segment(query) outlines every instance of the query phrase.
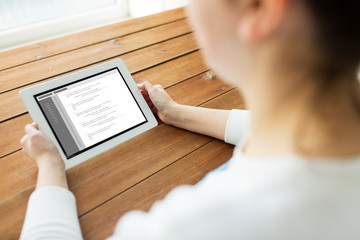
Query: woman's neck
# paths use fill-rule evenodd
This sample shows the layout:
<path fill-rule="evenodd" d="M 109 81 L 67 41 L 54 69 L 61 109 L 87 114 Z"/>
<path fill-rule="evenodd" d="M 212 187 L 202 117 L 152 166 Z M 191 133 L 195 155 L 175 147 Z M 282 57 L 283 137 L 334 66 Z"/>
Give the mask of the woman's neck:
<path fill-rule="evenodd" d="M 293 74 L 293 76 L 298 76 L 298 79 L 282 78 L 275 78 L 274 82 L 269 80 L 261 82 L 261 86 L 254 86 L 252 91 L 246 94 L 247 103 L 252 113 L 251 131 L 251 135 L 245 150 L 245 154 L 256 156 L 262 156 L 292 154 L 299 154 L 309 156 L 336 157 L 357 155 L 360 154 L 360 112 L 354 107 L 354 103 L 350 96 L 348 84 L 350 78 L 346 77 L 341 83 L 326 90 L 320 88 L 316 85 L 311 83 L 317 82 L 318 79 L 301 79 L 301 76 Z M 359 84 L 355 85 L 359 97 L 360 91 Z M 358 82 L 354 77 L 353 82 Z"/>

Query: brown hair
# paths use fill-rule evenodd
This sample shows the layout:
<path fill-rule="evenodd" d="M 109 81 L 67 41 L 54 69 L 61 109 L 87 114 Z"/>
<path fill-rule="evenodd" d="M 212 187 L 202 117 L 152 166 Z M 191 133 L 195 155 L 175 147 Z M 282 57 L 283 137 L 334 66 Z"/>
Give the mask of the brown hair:
<path fill-rule="evenodd" d="M 340 75 L 345 71 L 353 70 L 356 75 L 360 59 L 360 0 L 304 0 L 314 20 L 315 28 L 317 31 L 318 46 L 324 57 L 323 66 L 323 70 L 331 74 Z"/>
<path fill-rule="evenodd" d="M 328 89 L 343 83 L 345 77 L 349 77 L 346 84 L 349 86 L 349 93 L 352 99 L 353 104 L 360 116 L 360 97 L 358 91 L 358 84 L 357 77 L 359 69 L 360 57 L 360 0 L 302 0 L 307 8 L 314 23 L 316 44 L 315 47 L 319 54 L 321 60 L 317 70 L 320 77 L 316 96 L 311 100 L 313 104 L 310 107 L 303 115 L 304 119 L 299 122 L 299 126 L 294 137 L 295 149 L 302 154 L 307 152 L 300 140 L 307 133 L 303 131 L 301 122 L 305 121 L 314 111 L 317 112 L 319 104 L 323 100 L 322 97 L 326 94 Z"/>
<path fill-rule="evenodd" d="M 349 93 L 353 101 L 355 107 L 360 115 L 360 96 L 358 96 L 357 87 L 360 83 L 356 80 L 359 74 L 360 52 L 360 0 L 304 0 L 313 18 L 316 31 L 317 47 L 321 53 L 322 59 L 319 69 L 319 73 L 322 77 L 322 81 L 319 85 L 319 95 L 325 92 L 327 88 L 331 87 L 337 84 L 342 80 L 341 76 L 345 74 L 347 75 L 351 74 L 347 83 L 349 87 Z"/>

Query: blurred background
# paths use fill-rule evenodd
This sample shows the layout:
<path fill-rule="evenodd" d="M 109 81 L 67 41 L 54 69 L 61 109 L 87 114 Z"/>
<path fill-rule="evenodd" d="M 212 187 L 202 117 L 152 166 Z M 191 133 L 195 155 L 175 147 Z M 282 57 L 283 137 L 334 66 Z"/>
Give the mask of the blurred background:
<path fill-rule="evenodd" d="M 0 51 L 3 51 L 57 37 L 98 27 L 130 19 L 144 16 L 184 6 L 187 4 L 188 0 L 0 0 Z"/>

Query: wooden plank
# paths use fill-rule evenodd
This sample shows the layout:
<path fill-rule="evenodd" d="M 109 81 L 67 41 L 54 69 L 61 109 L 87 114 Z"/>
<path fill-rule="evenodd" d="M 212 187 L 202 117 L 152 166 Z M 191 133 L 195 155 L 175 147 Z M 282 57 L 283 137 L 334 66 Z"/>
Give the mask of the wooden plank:
<path fill-rule="evenodd" d="M 90 212 L 80 217 L 80 222 L 84 239 L 104 239 L 112 234 L 116 224 L 120 217 L 126 212 L 134 209 L 148 211 L 153 203 L 157 200 L 164 198 L 169 191 L 182 184 L 189 184 L 193 185 L 203 178 L 205 174 L 221 165 L 229 159 L 232 155 L 233 147 L 217 140 L 214 140 L 187 156 L 164 169 L 147 179 Z"/>
<path fill-rule="evenodd" d="M 9 68 L 29 62 L 35 61 L 68 51 L 84 47 L 101 42 L 109 40 L 136 32 L 185 18 L 185 14 L 183 8 L 172 10 L 158 14 L 130 20 L 86 31 L 46 41 L 0 53 L 0 70 Z"/>
<path fill-rule="evenodd" d="M 181 20 L 164 25 L 108 41 L 82 48 L 73 51 L 60 54 L 41 60 L 5 70 L 1 71 L 0 78 L 0 93 L 21 87 L 50 77 L 55 76 L 96 63 L 141 48 L 175 37 L 191 32 L 191 30 L 186 20 Z"/>
<path fill-rule="evenodd" d="M 185 81 L 181 82 L 166 89 L 167 93 L 178 103 L 181 104 L 195 106 L 202 106 L 206 102 L 212 100 L 212 98 L 214 102 L 221 100 L 215 100 L 220 96 L 225 93 L 233 89 L 232 86 L 226 84 L 221 80 L 216 77 L 209 79 L 207 77 L 207 71 L 206 73 L 199 75 Z"/>
<path fill-rule="evenodd" d="M 156 68 L 151 68 L 145 71 L 140 72 L 134 75 L 134 80 L 139 83 L 146 81 L 153 82 L 153 79 L 157 79 L 156 83 L 164 86 L 165 87 L 177 83 L 181 79 L 186 79 L 186 75 L 196 74 L 200 68 L 202 71 L 206 71 L 208 68 L 204 65 L 202 56 L 200 51 L 196 51 L 181 58 L 176 59 L 165 63 L 160 65 Z M 163 76 L 167 76 L 166 78 Z"/>
<path fill-rule="evenodd" d="M 25 124 L 31 122 L 31 120 L 28 114 L 7 122 L 11 122 L 11 124 L 7 124 L 2 127 L 4 130 L 9 129 L 9 135 L 0 135 L 4 137 L 6 145 L 0 148 L 1 151 L 19 151 L 0 160 L 0 200 L 10 196 L 27 188 L 34 184 L 36 171 L 32 168 L 32 164 L 28 161 L 23 160 L 23 153 L 19 150 L 20 146 L 19 141 L 24 133 Z M 206 78 L 206 74 L 202 74 L 170 87 L 167 91 L 174 100 L 181 104 L 194 105 L 199 105 L 206 101 L 222 94 L 230 89 L 230 86 L 224 84 L 223 82 L 216 78 L 210 80 Z M 192 90 L 191 96 L 188 96 Z"/>
<path fill-rule="evenodd" d="M 233 89 L 218 97 L 217 97 L 201 105 L 202 107 L 220 109 L 230 109 L 228 110 L 235 109 L 246 109 L 246 104 L 242 96 L 238 90 L 237 89 Z"/>
<path fill-rule="evenodd" d="M 165 41 L 136 51 L 121 55 L 122 58 L 131 73 L 137 72 L 161 63 L 188 53 L 197 49 L 197 47 L 192 34 L 186 34 L 186 35 Z M 0 113 L 0 122 L 4 121 L 9 118 L 25 113 L 27 111 L 19 95 L 19 91 L 27 87 L 36 85 L 37 83 L 28 86 L 13 90 L 0 94 L 0 109 L 3 109 Z M 80 69 L 72 71 L 66 74 L 75 72 L 87 68 L 85 67 Z M 57 77 L 52 77 L 51 78 L 40 82 L 42 82 L 51 80 Z M 11 108 L 7 107 L 11 105 Z M 103 62 L 109 61 L 107 60 Z"/>
<path fill-rule="evenodd" d="M 12 197 L 0 202 L 0 234 L 2 239 L 11 240 L 19 239 L 21 230 L 25 215 L 27 206 L 28 199 L 30 195 L 34 190 L 34 188 L 30 188 L 18 194 L 12 196 Z"/>
<path fill-rule="evenodd" d="M 24 127 L 27 123 L 31 123 L 33 121 L 32 120 L 29 114 L 26 114 L 21 116 L 2 123 L 0 123 L 0 138 L 2 139 L 0 142 L 0 157 L 2 157 L 8 154 L 16 151 L 20 149 L 21 148 L 20 143 L 21 136 L 24 135 Z"/>
<path fill-rule="evenodd" d="M 124 144 L 113 150 L 107 152 L 74 168 L 67 172 L 69 184 L 76 194 L 79 208 L 79 214 L 81 215 L 99 205 L 105 201 L 98 198 L 104 195 L 104 199 L 109 199 L 108 195 L 103 192 L 108 190 L 114 196 L 133 185 L 141 179 L 144 179 L 144 171 L 154 172 L 154 169 L 161 169 L 179 158 L 177 150 L 182 149 L 181 145 L 195 149 L 209 142 L 207 138 L 162 124 L 160 126 L 137 137 Z M 29 187 L 0 201 L 0 234 L 6 239 L 13 239 L 18 238 L 25 213 L 27 200 L 34 188 L 30 182 Z M 216 101 L 224 101 L 223 98 L 231 95 L 226 93 L 208 103 L 206 107 L 217 106 Z M 97 197 L 95 205 L 92 199 L 93 196 L 85 194 L 87 188 L 93 188 Z M 14 165 L 19 167 L 27 160 L 24 155 L 15 158 L 21 162 Z M 110 166 L 119 167 L 116 172 L 112 168 L 107 172 L 102 169 L 105 165 Z M 28 181 L 34 181 L 35 177 L 32 173 L 26 174 Z M 118 188 L 117 193 L 112 192 L 115 183 L 122 183 Z M 132 155 L 137 151 L 142 155 L 136 156 Z M 83 193 L 77 190 L 83 186 Z M 230 108 L 237 108 L 241 106 L 235 105 Z M 150 135 L 154 141 L 149 142 Z M 139 179 L 133 179 L 140 174 Z M 133 178 L 129 183 L 128 178 Z M 2 197 L 6 192 L 0 194 Z M 137 148 L 143 151 L 134 150 Z M 191 152 L 188 148 L 186 152 Z M 146 166 L 141 165 L 146 162 Z M 17 171 L 15 169 L 7 171 Z M 92 204 L 86 202 L 90 200 Z M 126 156 L 127 153 L 132 156 Z M 4 175 L 3 171 L 0 176 Z M 125 169 L 121 167 L 127 166 Z M 122 177 L 125 179 L 117 179 Z M 88 176 L 95 176 L 89 178 Z M 151 168 L 150 170 L 145 168 Z M 0 190 L 4 188 L 0 187 Z"/>
<path fill-rule="evenodd" d="M 163 124 L 162 125 L 126 142 L 113 149 L 85 162 L 71 169 L 67 172 L 69 185 L 72 192 L 77 196 L 78 208 L 78 212 L 82 214 L 90 210 L 142 180 L 187 154 L 203 145 L 210 140 L 210 138 L 192 133 Z M 33 186 L 31 186 L 22 191 L 5 199 L 0 202 L 0 235 L 6 239 L 9 237 L 13 238 L 19 236 L 8 236 L 8 229 L 10 226 L 20 231 L 20 227 L 25 213 L 25 206 Z M 27 160 L 23 154 L 18 164 Z M 27 176 L 34 178 L 36 176 Z M 152 141 L 148 142 L 151 137 Z M 26 181 L 34 181 L 29 179 Z"/>
<path fill-rule="evenodd" d="M 137 74 L 132 75 L 137 82 L 139 82 L 137 75 L 141 74 L 140 77 L 141 78 L 145 75 L 147 80 L 152 83 L 157 84 L 161 84 L 165 87 L 168 87 L 185 79 L 190 78 L 207 70 L 207 69 L 201 62 L 200 54 L 197 52 L 195 52 L 182 57 L 146 70 Z M 23 126 L 32 121 L 28 114 L 0 123 L 0 138 L 4 140 L 0 142 L 0 156 L 3 156 L 16 150 L 20 148 L 19 144 L 19 140 L 23 134 Z M 186 64 L 185 63 L 189 64 L 185 68 L 181 67 Z M 187 69 L 186 72 L 182 70 Z M 174 63 L 173 67 L 171 63 Z M 162 79 L 159 79 L 161 75 Z"/>
<path fill-rule="evenodd" d="M 0 160 L 1 171 L 0 176 L 0 183 L 1 187 L 0 194 L 0 202 L 5 200 L 7 198 L 15 195 L 31 187 L 34 187 L 36 183 L 37 169 L 35 165 L 31 160 L 26 157 L 22 151 L 18 151 L 5 157 Z"/>
<path fill-rule="evenodd" d="M 78 211 L 80 215 L 92 209 L 144 179 L 182 157 L 210 141 L 210 138 L 179 129 L 163 124 L 152 131 L 146 132 L 143 137 L 137 139 L 131 140 L 126 144 L 121 145 L 114 150 L 102 154 L 102 157 L 93 160 L 87 160 L 84 164 L 69 170 L 68 180 L 70 189 L 77 197 L 78 207 Z M 106 164 L 102 163 L 106 160 Z"/>
<path fill-rule="evenodd" d="M 16 193 L 29 186 L 21 187 L 21 183 L 25 182 L 21 179 L 16 180 L 18 176 L 23 176 L 24 179 L 31 178 L 28 174 L 35 174 L 34 170 L 30 169 L 32 165 L 28 160 L 20 160 L 24 157 L 22 152 L 17 152 L 0 160 L 0 178 L 0 201 Z M 210 94 L 208 89 L 204 91 L 205 87 L 199 84 L 200 80 L 195 82 L 190 80 L 179 84 L 169 89 L 169 92 L 173 91 L 173 89 L 177 88 L 179 93 L 176 97 L 173 93 L 169 93 L 180 103 L 193 105 L 202 100 L 195 100 L 198 99 L 202 99 L 201 95 L 209 94 L 209 98 L 217 94 L 218 87 L 214 84 L 214 91 Z M 231 90 L 204 104 L 200 104 L 200 106 L 204 107 L 224 109 L 230 109 L 234 108 L 243 109 L 244 103 L 238 91 L 236 90 Z M 203 91 L 198 98 L 185 100 L 180 97 L 186 92 L 189 86 L 194 86 L 196 90 L 194 93 Z M 224 84 L 218 80 L 214 79 L 216 81 L 220 84 Z M 207 81 L 203 77 L 200 81 Z M 23 171 L 30 170 L 27 172 Z"/>
<path fill-rule="evenodd" d="M 181 36 L 144 48 L 120 56 L 128 67 L 129 71 L 132 73 L 136 73 L 159 64 L 187 54 L 194 51 L 199 49 L 197 44 L 192 33 Z"/>

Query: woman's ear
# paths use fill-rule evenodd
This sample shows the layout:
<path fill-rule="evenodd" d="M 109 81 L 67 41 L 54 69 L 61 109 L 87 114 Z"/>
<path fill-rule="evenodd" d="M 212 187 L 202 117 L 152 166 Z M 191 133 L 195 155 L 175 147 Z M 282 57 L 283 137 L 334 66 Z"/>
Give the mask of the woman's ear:
<path fill-rule="evenodd" d="M 289 0 L 245 0 L 245 4 L 243 6 L 242 13 L 237 23 L 237 37 L 243 41 L 252 42 L 263 39 L 270 35 L 277 30 L 283 21 L 285 17 L 287 11 Z"/>

